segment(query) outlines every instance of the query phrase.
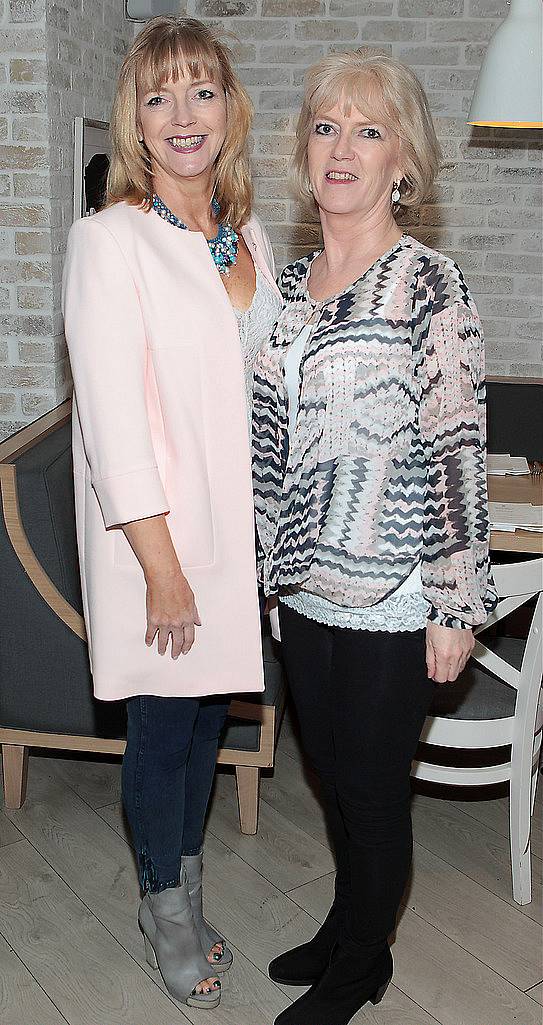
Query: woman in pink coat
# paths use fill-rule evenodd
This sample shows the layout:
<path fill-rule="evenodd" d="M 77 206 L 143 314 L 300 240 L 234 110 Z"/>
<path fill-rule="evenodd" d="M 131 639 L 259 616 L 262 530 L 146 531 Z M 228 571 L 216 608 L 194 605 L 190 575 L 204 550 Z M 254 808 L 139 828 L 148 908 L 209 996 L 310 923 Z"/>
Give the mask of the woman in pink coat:
<path fill-rule="evenodd" d="M 121 69 L 112 120 L 113 154 L 106 210 L 75 223 L 70 232 L 64 279 L 65 326 L 74 379 L 74 461 L 77 525 L 85 614 L 96 697 L 106 700 L 127 699 L 128 731 L 123 770 L 123 799 L 137 854 L 143 898 L 139 915 L 149 962 L 160 969 L 171 996 L 194 1006 L 215 1007 L 221 998 L 217 973 L 229 969 L 233 955 L 202 915 L 201 884 L 203 825 L 229 693 L 263 690 L 250 465 L 247 400 L 255 355 L 272 328 L 280 307 L 269 242 L 252 214 L 247 144 L 251 103 L 233 72 L 227 50 L 201 22 L 171 16 L 153 19 L 137 37 Z"/>

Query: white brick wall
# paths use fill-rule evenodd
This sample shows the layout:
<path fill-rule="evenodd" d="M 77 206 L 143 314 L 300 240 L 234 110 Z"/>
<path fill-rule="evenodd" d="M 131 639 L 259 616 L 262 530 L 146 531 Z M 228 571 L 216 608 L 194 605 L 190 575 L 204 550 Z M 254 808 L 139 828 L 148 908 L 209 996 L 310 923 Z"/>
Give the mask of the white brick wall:
<path fill-rule="evenodd" d="M 0 438 L 16 429 L 21 421 L 35 418 L 33 403 L 37 394 L 48 409 L 55 404 L 56 387 L 52 337 L 52 298 L 51 291 L 49 154 L 48 137 L 45 3 L 37 0 L 0 0 L 0 180 L 1 184 L 0 217 Z"/>
<path fill-rule="evenodd" d="M 235 33 L 239 72 L 255 102 L 254 166 L 257 209 L 268 226 L 280 265 L 319 241 L 314 212 L 300 205 L 289 193 L 286 176 L 305 68 L 331 48 L 375 43 L 413 65 L 428 91 L 447 162 L 435 192 L 408 228 L 420 238 L 456 257 L 473 290 L 486 326 L 488 373 L 518 376 L 542 376 L 541 279 L 541 133 L 471 129 L 464 123 L 473 87 L 488 38 L 508 9 L 507 0 L 186 0 L 185 11 Z M 66 233 L 71 220 L 73 118 L 77 113 L 108 120 L 116 71 L 135 28 L 122 20 L 122 0 L 0 0 L 0 438 L 60 402 L 70 389 L 59 311 L 59 284 Z"/>
<path fill-rule="evenodd" d="M 135 29 L 122 18 L 122 0 L 0 0 L 0 440 L 65 399 L 71 387 L 60 314 L 60 279 L 66 235 L 72 218 L 73 144 L 73 119 L 76 114 L 108 120 L 117 69 Z"/>
<path fill-rule="evenodd" d="M 508 10 L 507 0 L 187 0 L 186 12 L 235 32 L 242 44 L 238 68 L 256 107 L 254 161 L 257 208 L 270 229 L 279 265 L 311 247 L 318 237 L 313 210 L 301 207 L 290 195 L 285 180 L 306 66 L 333 47 L 342 49 L 367 44 L 386 49 L 415 68 L 428 93 L 446 162 L 435 191 L 416 217 L 404 221 L 409 230 L 423 241 L 454 256 L 466 274 L 483 316 L 487 341 L 487 373 L 516 376 L 542 376 L 542 231 L 542 132 L 469 128 L 465 121 L 474 85 L 488 39 Z"/>
<path fill-rule="evenodd" d="M 62 269 L 67 234 L 73 218 L 73 123 L 76 115 L 108 121 L 119 66 L 134 34 L 134 25 L 124 20 L 122 0 L 47 0 L 47 42 L 50 151 L 52 281 L 54 349 L 59 355 L 56 401 L 62 401 L 69 393 L 71 386 L 69 367 L 65 350 L 60 312 L 60 296 Z"/>

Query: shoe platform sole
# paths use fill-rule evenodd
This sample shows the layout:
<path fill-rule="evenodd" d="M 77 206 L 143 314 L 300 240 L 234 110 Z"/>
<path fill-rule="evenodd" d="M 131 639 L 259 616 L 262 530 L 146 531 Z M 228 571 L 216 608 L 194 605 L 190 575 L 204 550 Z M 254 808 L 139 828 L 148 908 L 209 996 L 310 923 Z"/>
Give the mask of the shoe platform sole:
<path fill-rule="evenodd" d="M 170 996 L 180 1008 L 187 1005 L 203 1009 L 214 1009 L 219 1005 L 221 998 L 221 991 L 216 996 L 211 999 L 212 994 L 189 995 L 183 1002 L 169 992 Z M 143 930 L 140 923 L 140 929 L 143 935 L 145 948 L 146 961 L 153 970 L 161 972 L 153 945 Z"/>
<path fill-rule="evenodd" d="M 233 957 L 227 962 L 222 964 L 215 962 L 209 962 L 210 967 L 214 970 L 212 974 L 220 974 L 229 971 L 232 966 L 233 962 Z"/>
<path fill-rule="evenodd" d="M 186 998 L 185 1004 L 197 1008 L 206 1010 L 215 1008 L 219 1005 L 221 997 L 219 995 L 216 999 L 203 1002 L 195 997 L 190 996 Z M 179 1000 L 175 1000 L 181 1008 L 183 1005 Z"/>
<path fill-rule="evenodd" d="M 318 980 L 319 976 L 303 979 L 305 980 L 299 979 L 296 980 L 283 978 L 275 974 L 269 973 L 269 978 L 274 982 L 281 985 L 286 985 L 296 987 L 311 986 Z"/>

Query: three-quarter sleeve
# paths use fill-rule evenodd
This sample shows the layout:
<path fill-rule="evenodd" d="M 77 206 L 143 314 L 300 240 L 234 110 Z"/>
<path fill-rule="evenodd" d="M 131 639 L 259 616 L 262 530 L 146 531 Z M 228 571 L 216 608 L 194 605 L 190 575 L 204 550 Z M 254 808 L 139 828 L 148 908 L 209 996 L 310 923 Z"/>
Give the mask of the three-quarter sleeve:
<path fill-rule="evenodd" d="M 148 355 L 144 326 L 136 286 L 120 246 L 108 228 L 92 217 L 75 222 L 70 231 L 63 280 L 63 308 L 66 338 L 70 357 L 78 414 L 93 487 L 100 505 L 106 528 L 170 511 L 158 469 L 149 424 L 145 385 Z"/>
<path fill-rule="evenodd" d="M 421 380 L 422 387 L 419 419 L 421 432 L 427 455 L 427 470 L 421 567 L 423 591 L 431 606 L 429 620 L 447 627 L 467 628 L 484 623 L 497 601 L 490 570 L 489 551 L 489 530 L 485 449 L 486 445 L 484 355 L 481 325 L 475 307 L 463 302 L 454 302 L 431 317 Z"/>

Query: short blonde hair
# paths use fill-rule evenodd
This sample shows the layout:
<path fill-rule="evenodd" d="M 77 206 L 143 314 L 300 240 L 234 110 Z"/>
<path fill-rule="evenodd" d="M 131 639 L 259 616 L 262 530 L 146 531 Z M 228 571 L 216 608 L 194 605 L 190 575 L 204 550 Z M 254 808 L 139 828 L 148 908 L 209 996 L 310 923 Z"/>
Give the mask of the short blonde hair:
<path fill-rule="evenodd" d="M 145 146 L 138 141 L 137 124 L 137 91 L 159 89 L 169 80 L 177 81 L 186 72 L 194 79 L 206 78 L 223 87 L 226 96 L 227 110 L 226 137 L 215 164 L 214 195 L 220 206 L 220 216 L 238 230 L 251 216 L 252 193 L 248 147 L 248 136 L 251 125 L 253 110 L 249 97 L 233 70 L 230 50 L 212 30 L 197 20 L 172 15 L 157 17 L 149 21 L 134 41 L 121 67 L 113 107 L 111 125 L 112 158 L 108 178 L 108 205 L 123 201 L 150 209 L 153 190 L 150 161 Z"/>
<path fill-rule="evenodd" d="M 304 99 L 296 131 L 297 140 L 293 155 L 293 169 L 295 183 L 302 197 L 311 198 L 307 151 L 314 118 L 318 111 L 327 112 L 340 102 L 347 115 L 353 105 L 367 117 L 391 129 L 399 137 L 404 173 L 400 186 L 401 197 L 398 206 L 419 206 L 433 185 L 441 164 L 441 154 L 426 96 L 418 78 L 410 68 L 395 58 L 370 48 L 361 48 L 353 51 L 330 54 L 311 67 L 307 73 Z"/>

